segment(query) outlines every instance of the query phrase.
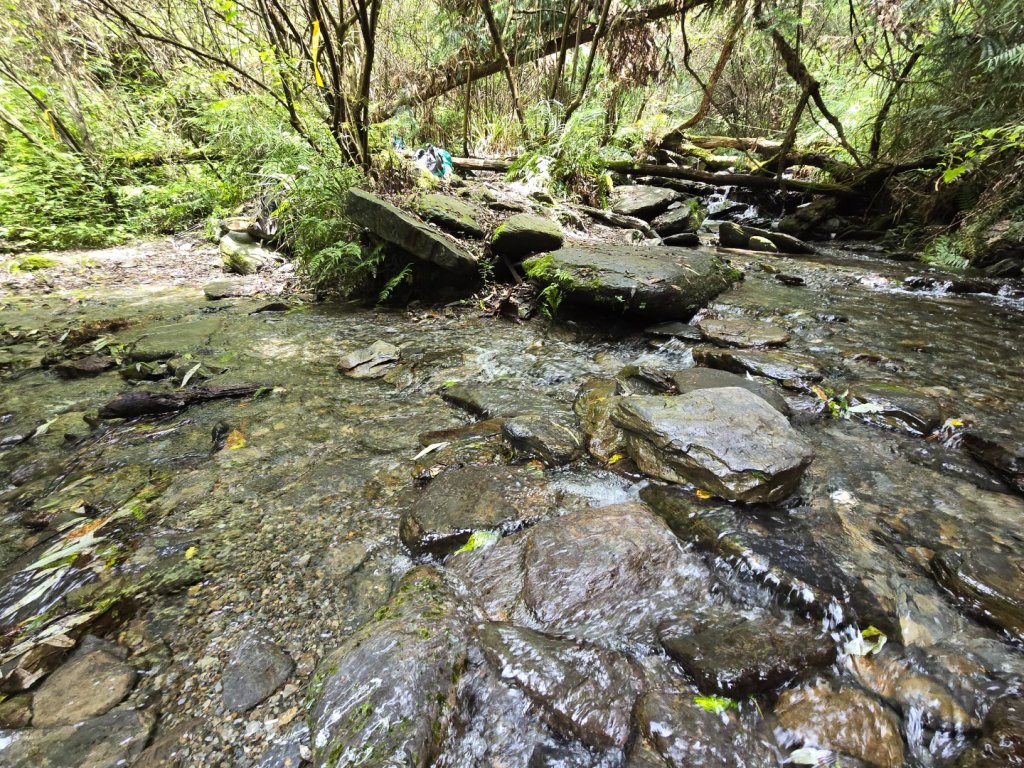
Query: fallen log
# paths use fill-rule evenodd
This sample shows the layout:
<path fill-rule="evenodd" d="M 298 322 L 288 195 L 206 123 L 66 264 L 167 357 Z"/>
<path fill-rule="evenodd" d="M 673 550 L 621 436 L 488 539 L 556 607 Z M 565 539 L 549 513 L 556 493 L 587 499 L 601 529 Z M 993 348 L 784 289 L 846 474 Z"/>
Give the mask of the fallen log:
<path fill-rule="evenodd" d="M 98 413 L 100 419 L 126 419 L 150 415 L 159 415 L 178 412 L 191 405 L 219 399 L 248 397 L 255 394 L 260 388 L 255 385 L 213 385 L 193 388 L 184 392 L 166 393 L 158 393 L 141 391 L 129 392 L 116 398 L 101 408 Z"/>
<path fill-rule="evenodd" d="M 511 165 L 511 161 L 498 159 L 476 158 L 460 158 L 452 157 L 452 167 L 459 171 L 470 171 L 474 172 L 485 171 L 502 173 L 507 172 Z"/>

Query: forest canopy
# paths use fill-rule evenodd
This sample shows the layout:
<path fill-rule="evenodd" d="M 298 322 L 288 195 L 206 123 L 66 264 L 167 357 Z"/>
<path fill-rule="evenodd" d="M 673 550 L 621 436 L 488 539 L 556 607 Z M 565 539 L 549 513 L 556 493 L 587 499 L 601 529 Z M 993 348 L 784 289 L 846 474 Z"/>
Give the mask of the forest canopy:
<path fill-rule="evenodd" d="M 190 0 L 5 0 L 0 27 L 0 244 L 7 249 L 105 244 L 143 233 L 179 231 L 262 193 L 288 191 L 286 213 L 297 220 L 296 248 L 313 252 L 337 238 L 344 221 L 338 197 L 364 176 L 381 183 L 396 173 L 392 145 L 434 143 L 463 156 L 517 158 L 511 171 L 526 172 L 546 157 L 556 191 L 600 203 L 602 175 L 611 163 L 674 163 L 706 173 L 724 170 L 777 185 L 800 179 L 851 191 L 867 207 L 884 205 L 915 237 L 944 238 L 954 231 L 977 232 L 1019 204 L 1024 123 L 1024 23 L 1017 0 L 668 0 L 445 0 L 411 3 L 404 0 Z M 972 238 L 961 235 L 954 258 L 970 258 Z"/>

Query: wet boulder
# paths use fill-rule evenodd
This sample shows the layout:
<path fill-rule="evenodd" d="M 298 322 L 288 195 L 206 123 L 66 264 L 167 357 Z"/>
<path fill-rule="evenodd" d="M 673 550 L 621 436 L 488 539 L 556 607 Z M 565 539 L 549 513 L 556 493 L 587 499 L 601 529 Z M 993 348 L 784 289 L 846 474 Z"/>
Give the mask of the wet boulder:
<path fill-rule="evenodd" d="M 700 365 L 741 374 L 749 374 L 773 379 L 788 387 L 799 387 L 804 382 L 822 381 L 824 375 L 819 363 L 812 357 L 788 351 L 770 351 L 743 349 L 726 349 L 710 347 L 698 347 L 693 350 L 694 360 Z"/>
<path fill-rule="evenodd" d="M 644 333 L 656 337 L 664 337 L 681 339 L 686 341 L 699 342 L 703 341 L 703 336 L 696 325 L 674 321 L 667 321 L 649 326 L 644 329 Z"/>
<path fill-rule="evenodd" d="M 786 399 L 772 388 L 751 378 L 712 368 L 696 367 L 673 372 L 672 379 L 679 393 L 683 395 L 696 390 L 729 387 L 740 387 L 765 400 L 770 405 L 786 417 L 790 414 L 790 408 Z"/>
<path fill-rule="evenodd" d="M 678 320 L 690 318 L 738 278 L 738 274 L 726 265 L 713 251 L 702 249 L 607 245 L 595 245 L 586 247 L 571 247 L 529 259 L 524 264 L 527 275 L 542 288 L 553 287 L 567 304 L 596 309 L 617 315 L 627 313 L 649 318 Z"/>
<path fill-rule="evenodd" d="M 658 647 L 656 628 L 660 623 L 685 621 L 683 617 L 706 607 L 709 574 L 697 556 L 682 552 L 672 532 L 641 503 L 626 503 L 602 508 L 575 511 L 504 539 L 488 549 L 457 554 L 446 563 L 474 589 L 481 607 L 492 621 L 505 621 L 524 615 L 531 626 L 555 634 L 566 634 L 614 649 L 641 644 L 653 649 Z"/>
<path fill-rule="evenodd" d="M 423 565 L 409 572 L 400 582 L 391 598 L 371 619 L 321 662 L 309 689 L 309 716 L 314 767 L 323 768 L 357 763 L 366 766 L 410 765 L 421 768 L 431 765 L 446 734 L 447 719 L 459 674 L 465 660 L 465 632 L 457 601 L 437 570 Z"/>
<path fill-rule="evenodd" d="M 416 554 L 429 553 L 436 555 L 444 555 L 465 544 L 474 531 L 492 531 L 508 533 L 550 514 L 557 504 L 558 496 L 542 473 L 526 467 L 493 467 L 481 466 L 455 469 L 445 472 L 431 482 L 401 517 L 400 535 L 404 544 Z"/>
<path fill-rule="evenodd" d="M 622 397 L 613 413 L 613 422 L 625 431 L 628 454 L 646 474 L 674 483 L 691 483 L 719 497 L 753 503 L 781 500 L 794 492 L 813 457 L 809 446 L 782 415 L 763 400 L 745 389 L 728 387 L 693 391 L 676 397 Z"/>
<path fill-rule="evenodd" d="M 681 199 L 682 193 L 663 187 L 644 185 L 626 185 L 617 187 L 612 191 L 609 207 L 614 213 L 642 219 L 649 222 L 657 216 L 668 209 L 671 204 Z"/>
<path fill-rule="evenodd" d="M 61 379 L 74 379 L 91 377 L 115 368 L 117 364 L 111 355 L 103 353 L 96 353 L 83 357 L 61 361 L 53 366 L 53 370 Z"/>
<path fill-rule="evenodd" d="M 925 725 L 931 729 L 964 732 L 979 729 L 979 723 L 968 713 L 947 688 L 931 677 L 915 671 L 907 664 L 902 663 L 883 653 L 882 655 L 853 655 L 848 658 L 847 666 L 865 688 L 908 716 L 913 712 L 920 712 Z"/>
<path fill-rule="evenodd" d="M 813 247 L 794 237 L 783 233 L 738 224 L 731 222 L 724 222 L 719 229 L 719 240 L 722 247 L 755 250 L 762 250 L 757 245 L 759 241 L 752 243 L 752 238 L 761 238 L 769 242 L 777 252 L 792 255 L 811 255 L 815 253 Z"/>
<path fill-rule="evenodd" d="M 135 670 L 125 662 L 123 649 L 92 637 L 73 653 L 67 662 L 48 677 L 33 696 L 33 726 L 43 728 L 64 725 L 71 725 L 108 712 L 125 698 L 134 686 L 136 678 Z"/>
<path fill-rule="evenodd" d="M 962 434 L 961 445 L 976 460 L 999 473 L 1008 483 L 1020 493 L 1024 495 L 1024 444 L 1018 436 L 971 429 Z"/>
<path fill-rule="evenodd" d="M 504 680 L 523 690 L 540 707 L 544 718 L 556 731 L 596 748 L 625 747 L 631 734 L 631 717 L 636 699 L 643 687 L 638 668 L 623 655 L 582 642 L 558 639 L 527 629 L 508 624 L 488 623 L 480 631 L 480 641 L 485 655 Z"/>
<path fill-rule="evenodd" d="M 661 244 L 664 246 L 681 247 L 698 247 L 701 243 L 699 236 L 694 232 L 684 232 L 664 237 Z"/>
<path fill-rule="evenodd" d="M 984 734 L 980 740 L 961 754 L 955 764 L 955 768 L 1001 768 L 1005 766 L 1024 766 L 1024 699 L 1016 695 L 997 700 L 990 709 L 984 721 Z"/>
<path fill-rule="evenodd" d="M 274 255 L 263 247 L 249 235 L 236 232 L 229 232 L 219 240 L 219 249 L 222 256 L 223 268 L 225 272 L 243 275 L 250 275 L 276 262 Z"/>
<path fill-rule="evenodd" d="M 72 724 L 10 731 L 0 735 L 0 763 L 7 768 L 117 768 L 130 764 L 142 752 L 153 730 L 156 718 L 150 713 L 118 707 L 105 714 Z"/>
<path fill-rule="evenodd" d="M 504 439 L 518 454 L 538 459 L 546 465 L 552 467 L 567 464 L 579 458 L 582 452 L 583 437 L 577 428 L 573 413 L 566 411 L 543 414 L 526 414 L 507 419 L 502 426 L 502 434 Z"/>
<path fill-rule="evenodd" d="M 826 225 L 833 217 L 837 208 L 837 201 L 832 198 L 822 196 L 816 198 L 809 203 L 799 206 L 795 212 L 782 218 L 777 225 L 780 232 L 799 238 L 808 239 L 828 239 L 829 233 Z"/>
<path fill-rule="evenodd" d="M 228 709 L 237 712 L 245 712 L 262 702 L 284 685 L 294 669 L 294 662 L 280 647 L 266 638 L 256 635 L 251 635 L 244 638 L 235 649 L 225 669 L 222 680 L 224 706 Z"/>
<path fill-rule="evenodd" d="M 902 768 L 904 759 L 904 745 L 896 715 L 877 701 L 856 688 L 841 685 L 834 689 L 827 681 L 787 691 L 780 696 L 775 709 L 775 715 L 787 736 L 795 742 L 808 747 L 835 751 L 862 761 L 875 768 Z"/>
<path fill-rule="evenodd" d="M 690 198 L 672 206 L 667 211 L 658 216 L 652 221 L 652 225 L 659 236 L 666 237 L 686 233 L 696 233 L 707 215 L 707 211 L 697 198 Z"/>
<path fill-rule="evenodd" d="M 573 407 L 586 441 L 586 447 L 591 456 L 603 463 L 607 463 L 617 454 L 625 449 L 625 437 L 621 429 L 612 422 L 611 417 L 621 390 L 620 382 L 612 378 L 595 378 L 585 382 L 578 391 Z"/>
<path fill-rule="evenodd" d="M 762 510 L 755 516 L 744 514 L 731 506 L 703 502 L 681 488 L 653 485 L 641 490 L 641 497 L 655 513 L 664 518 L 679 538 L 713 555 L 774 593 L 783 605 L 818 619 L 858 621 L 861 626 L 874 625 L 891 637 L 898 637 L 899 620 L 897 607 L 888 595 L 881 595 L 858 573 L 844 569 L 830 543 L 818 541 L 819 529 L 810 527 L 785 511 Z"/>
<path fill-rule="evenodd" d="M 869 409 L 855 415 L 864 421 L 888 428 L 906 431 L 916 435 L 927 435 L 940 427 L 944 419 L 942 407 L 938 399 L 916 389 L 883 383 L 873 383 L 867 382 L 854 385 L 850 390 L 850 401 L 852 405 L 866 404 Z"/>
<path fill-rule="evenodd" d="M 936 554 L 930 561 L 930 567 L 938 582 L 953 594 L 961 605 L 969 612 L 1003 629 L 1019 640 L 1024 639 L 1024 556 L 990 550 L 965 551 L 949 549 Z"/>
<path fill-rule="evenodd" d="M 481 212 L 475 205 L 462 199 L 438 193 L 426 193 L 416 198 L 414 205 L 416 212 L 425 220 L 453 234 L 479 238 L 484 237 L 484 228 L 480 222 Z"/>
<path fill-rule="evenodd" d="M 778 248 L 772 241 L 764 237 L 754 236 L 749 238 L 747 247 L 748 249 L 760 252 L 773 253 L 778 253 Z"/>
<path fill-rule="evenodd" d="M 827 666 L 834 660 L 836 652 L 835 644 L 830 635 L 822 633 L 810 625 L 796 621 L 784 622 L 769 616 L 710 628 L 694 635 L 663 637 L 662 642 L 670 656 L 678 661 L 695 681 L 702 692 L 735 698 L 772 690 L 804 671 Z"/>
<path fill-rule="evenodd" d="M 694 697 L 677 692 L 649 691 L 639 698 L 636 710 L 636 719 L 640 730 L 669 768 L 773 768 L 778 765 L 775 749 L 769 742 L 744 724 L 733 710 L 718 712 L 704 708 Z"/>
<path fill-rule="evenodd" d="M 249 282 L 239 279 L 224 279 L 212 281 L 203 286 L 203 290 L 205 297 L 210 300 L 217 300 L 247 296 L 253 294 L 254 288 Z"/>
<path fill-rule="evenodd" d="M 720 345 L 738 347 L 771 347 L 782 346 L 788 343 L 791 337 L 785 330 L 768 322 L 739 318 L 707 318 L 696 323 L 705 339 Z"/>
<path fill-rule="evenodd" d="M 433 264 L 467 282 L 477 276 L 478 267 L 476 258 L 455 241 L 445 238 L 426 224 L 401 210 L 378 196 L 364 190 L 352 188 L 348 192 L 347 212 L 350 219 L 356 224 L 368 230 L 378 238 L 395 246 L 421 260 Z"/>
<path fill-rule="evenodd" d="M 494 253 L 518 261 L 530 254 L 554 250 L 562 246 L 564 238 L 561 228 L 557 223 L 544 217 L 530 214 L 518 214 L 511 217 L 497 228 L 491 239 L 491 248 Z"/>

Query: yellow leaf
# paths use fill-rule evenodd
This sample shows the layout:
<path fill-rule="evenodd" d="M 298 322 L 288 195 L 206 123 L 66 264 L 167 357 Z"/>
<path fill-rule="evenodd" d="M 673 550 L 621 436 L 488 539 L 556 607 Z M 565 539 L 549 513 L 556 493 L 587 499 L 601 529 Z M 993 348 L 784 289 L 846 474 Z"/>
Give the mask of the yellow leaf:
<path fill-rule="evenodd" d="M 946 421 L 946 426 L 954 428 L 962 428 L 964 425 L 964 420 L 956 418 L 951 418 Z"/>
<path fill-rule="evenodd" d="M 701 489 L 697 489 L 695 492 L 696 496 L 701 499 L 708 499 L 712 498 L 712 494 L 705 490 Z"/>
<path fill-rule="evenodd" d="M 321 43 L 321 39 L 320 24 L 319 20 L 314 20 L 312 26 L 311 57 L 314 74 L 317 86 L 323 88 L 324 84 L 318 65 L 318 56 Z"/>
<path fill-rule="evenodd" d="M 198 550 L 196 546 L 191 546 L 184 552 L 184 558 L 187 560 L 191 560 L 197 554 Z"/>
<path fill-rule="evenodd" d="M 624 458 L 621 454 L 616 453 L 609 458 L 608 465 L 616 463 Z"/>
<path fill-rule="evenodd" d="M 225 441 L 225 448 L 229 450 L 236 450 L 242 448 L 246 445 L 246 440 L 243 434 L 239 430 L 235 429 L 229 433 Z"/>
<path fill-rule="evenodd" d="M 812 392 L 820 399 L 827 402 L 829 399 L 828 395 L 825 392 L 820 386 L 816 385 L 812 385 L 811 388 Z"/>

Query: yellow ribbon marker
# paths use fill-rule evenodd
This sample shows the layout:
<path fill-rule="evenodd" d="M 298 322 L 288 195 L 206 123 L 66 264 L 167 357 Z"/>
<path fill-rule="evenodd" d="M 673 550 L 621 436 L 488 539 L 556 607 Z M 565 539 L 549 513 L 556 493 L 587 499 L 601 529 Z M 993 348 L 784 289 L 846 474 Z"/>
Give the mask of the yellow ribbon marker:
<path fill-rule="evenodd" d="M 318 57 L 321 41 L 320 23 L 319 20 L 313 20 L 312 31 L 311 52 L 313 69 L 317 86 L 323 88 L 324 84 L 318 65 Z"/>

